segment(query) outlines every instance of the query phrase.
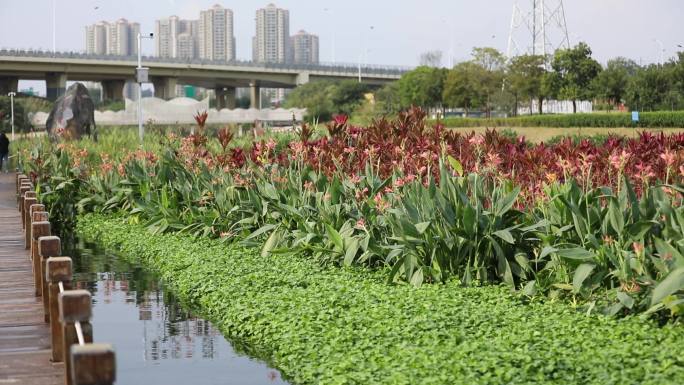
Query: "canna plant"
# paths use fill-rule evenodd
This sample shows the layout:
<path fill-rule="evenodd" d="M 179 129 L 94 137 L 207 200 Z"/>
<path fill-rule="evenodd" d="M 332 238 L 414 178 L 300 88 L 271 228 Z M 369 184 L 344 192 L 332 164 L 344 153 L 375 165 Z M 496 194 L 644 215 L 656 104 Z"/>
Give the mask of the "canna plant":
<path fill-rule="evenodd" d="M 681 198 L 677 198 L 674 193 L 678 188 L 660 186 L 646 189 L 639 199 L 626 178 L 620 193 L 616 194 L 606 187 L 583 191 L 573 182 L 548 187 L 549 202 L 536 209 L 536 215 L 543 218 L 545 226 L 536 232 L 540 240 L 539 251 L 533 262 L 537 267 L 536 280 L 533 284 L 554 296 L 565 294 L 588 299 L 599 297 L 605 305 L 603 309 L 608 314 L 656 311 L 667 308 L 675 315 L 682 314 L 682 284 L 681 269 L 684 265 L 681 248 L 684 211 L 679 205 Z"/>
<path fill-rule="evenodd" d="M 397 121 L 378 120 L 368 127 L 354 127 L 342 116 L 328 126 L 330 135 L 313 139 L 311 131 L 301 132 L 300 137 L 238 144 L 228 129 L 220 129 L 215 139 L 201 129 L 187 138 L 152 136 L 142 151 L 132 135 L 130 151 L 119 152 L 128 142 L 102 135 L 99 143 L 42 143 L 23 155 L 25 168 L 33 173 L 53 216 L 69 227 L 80 211 L 124 212 L 131 222 L 144 223 L 152 233 L 178 232 L 261 248 L 262 254 L 279 253 L 311 258 L 322 264 L 386 269 L 388 282 L 416 285 L 457 280 L 463 285 L 503 283 L 528 295 L 545 295 L 587 303 L 609 314 L 652 313 L 680 317 L 684 295 L 682 196 L 681 180 L 684 137 L 644 136 L 638 139 L 607 138 L 603 146 L 566 140 L 553 145 L 529 146 L 526 141 L 494 133 L 464 135 L 425 125 L 424 113 L 416 109 L 401 113 Z M 206 125 L 206 118 L 198 113 L 198 126 Z M 668 185 L 653 186 L 653 180 L 661 180 Z"/>

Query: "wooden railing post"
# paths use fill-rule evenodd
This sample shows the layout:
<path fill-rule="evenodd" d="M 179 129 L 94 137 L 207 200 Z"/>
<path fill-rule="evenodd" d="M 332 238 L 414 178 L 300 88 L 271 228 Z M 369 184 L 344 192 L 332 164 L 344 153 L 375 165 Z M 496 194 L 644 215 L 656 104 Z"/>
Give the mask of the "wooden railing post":
<path fill-rule="evenodd" d="M 24 210 L 23 209 L 23 200 L 24 202 L 26 192 L 30 191 L 32 190 L 32 186 L 24 184 L 20 188 L 20 193 L 18 197 L 18 209 L 21 215 L 22 219 L 22 229 L 26 228 L 25 227 L 24 219 L 23 214 Z"/>
<path fill-rule="evenodd" d="M 32 185 L 28 178 L 24 178 L 26 179 L 23 179 L 18 187 L 17 203 L 20 204 L 23 197 L 23 193 L 26 191 L 32 190 Z M 22 192 L 22 188 L 26 188 L 24 187 L 28 187 L 28 189 Z"/>
<path fill-rule="evenodd" d="M 33 217 L 33 213 L 36 212 L 41 211 L 45 211 L 45 207 L 43 204 L 37 203 L 33 203 L 35 204 L 31 204 L 28 206 L 27 231 L 32 228 L 31 227 L 31 222 L 32 224 L 34 220 Z M 32 252 L 30 255 L 31 259 L 32 257 Z M 29 250 L 31 247 L 31 245 L 29 245 Z M 29 238 L 29 242 L 31 239 L 33 238 Z"/>
<path fill-rule="evenodd" d="M 22 174 L 18 173 L 16 177 L 16 191 L 17 195 L 19 193 L 19 189 L 24 181 L 28 181 L 29 180 L 27 176 L 24 174 Z"/>
<path fill-rule="evenodd" d="M 83 333 L 83 341 L 86 343 L 92 343 L 92 326 L 89 321 L 91 317 L 91 294 L 86 290 L 68 290 L 59 294 L 59 318 L 62 325 L 63 337 L 63 352 L 70 352 L 73 344 L 79 343 L 75 322 L 79 322 Z M 71 374 L 72 370 L 72 358 L 71 354 L 65 354 L 64 359 L 66 372 L 65 375 L 67 385 L 73 385 Z"/>
<path fill-rule="evenodd" d="M 22 213 L 24 217 L 25 231 L 25 249 L 29 251 L 31 244 L 31 221 L 30 223 L 31 218 L 29 214 L 29 209 L 31 205 L 38 203 L 37 198 L 28 196 L 31 193 L 35 194 L 35 192 L 29 191 L 25 193 L 24 204 L 24 212 Z"/>
<path fill-rule="evenodd" d="M 59 283 L 62 282 L 64 290 L 69 290 L 72 286 L 72 262 L 70 257 L 49 257 L 46 262 L 46 279 L 48 283 L 50 322 L 50 327 L 52 354 L 52 362 L 61 362 L 64 360 L 62 328 L 60 323 L 58 299 L 60 294 Z"/>
<path fill-rule="evenodd" d="M 38 253 L 38 238 L 51 235 L 50 222 L 44 221 L 34 222 L 31 225 L 31 230 L 32 238 L 31 242 L 32 260 L 33 273 L 34 277 L 35 296 L 38 297 L 42 295 L 42 278 L 40 274 L 41 260 Z"/>
<path fill-rule="evenodd" d="M 40 273 L 42 288 L 42 296 L 44 311 L 44 316 L 45 322 L 49 322 L 50 318 L 49 295 L 49 281 L 47 271 L 47 259 L 51 257 L 57 257 L 61 255 L 61 241 L 59 237 L 55 236 L 44 236 L 38 238 L 38 252 L 41 263 Z"/>
<path fill-rule="evenodd" d="M 35 212 L 42 212 L 46 211 L 45 207 L 43 204 L 37 203 L 36 204 L 32 204 L 29 208 L 29 217 L 32 221 L 34 211 Z"/>
<path fill-rule="evenodd" d="M 115 355 L 113 347 L 109 344 L 100 344 L 95 344 L 75 345 L 71 347 L 72 365 L 71 375 L 73 385 L 114 385 L 116 374 Z"/>

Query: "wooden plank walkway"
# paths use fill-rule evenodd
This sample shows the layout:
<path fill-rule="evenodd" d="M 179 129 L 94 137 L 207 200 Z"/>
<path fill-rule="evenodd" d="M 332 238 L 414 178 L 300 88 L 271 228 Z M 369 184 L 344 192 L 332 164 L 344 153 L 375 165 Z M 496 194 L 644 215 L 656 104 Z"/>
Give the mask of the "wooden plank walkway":
<path fill-rule="evenodd" d="M 49 329 L 44 320 L 42 300 L 34 295 L 34 288 L 29 251 L 24 249 L 24 237 L 21 227 L 21 220 L 16 204 L 15 174 L 0 173 L 0 384 L 55 385 L 64 383 L 64 364 L 54 364 L 49 361 L 51 355 Z"/>

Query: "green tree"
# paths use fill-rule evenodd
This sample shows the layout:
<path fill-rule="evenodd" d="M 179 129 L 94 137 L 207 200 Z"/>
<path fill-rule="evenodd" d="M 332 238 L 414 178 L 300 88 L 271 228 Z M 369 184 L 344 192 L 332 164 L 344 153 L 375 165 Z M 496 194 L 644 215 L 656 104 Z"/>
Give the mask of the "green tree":
<path fill-rule="evenodd" d="M 333 87 L 331 89 L 330 100 L 332 104 L 332 110 L 334 113 L 350 115 L 357 107 L 363 103 L 365 94 L 371 91 L 371 87 L 366 83 L 362 83 L 355 80 L 344 80 L 339 82 Z"/>
<path fill-rule="evenodd" d="M 330 120 L 334 111 L 331 96 L 333 90 L 336 86 L 333 82 L 325 81 L 313 81 L 298 87 L 288 94 L 284 102 L 284 108 L 307 108 L 307 115 L 306 119 L 310 121 L 316 120 L 325 121 Z"/>
<path fill-rule="evenodd" d="M 515 97 L 515 111 L 517 111 L 518 105 L 518 98 L 530 101 L 530 113 L 532 110 L 532 100 L 538 100 L 538 113 L 542 115 L 542 105 L 543 101 L 548 95 L 548 88 L 543 86 L 547 72 L 544 67 L 547 59 L 541 55 L 522 55 L 513 58 L 508 67 L 506 82 L 508 89 Z"/>
<path fill-rule="evenodd" d="M 29 115 L 24 107 L 23 98 L 19 97 L 14 97 L 14 126 L 16 132 L 26 132 L 30 131 L 32 127 Z M 12 121 L 11 118 L 11 100 L 9 96 L 0 95 L 0 131 L 3 131 L 7 133 L 11 132 Z"/>
<path fill-rule="evenodd" d="M 603 99 L 607 101 L 614 106 L 624 101 L 627 86 L 631 78 L 635 76 L 639 66 L 633 60 L 620 57 L 609 60 L 605 69 L 594 79 L 593 86 L 596 97 Z"/>
<path fill-rule="evenodd" d="M 412 105 L 416 105 L 425 108 L 438 107 L 442 105 L 442 98 L 444 83 L 446 76 L 446 71 L 442 69 L 425 66 L 420 66 L 415 69 L 404 74 L 399 80 L 397 84 L 401 105 L 405 107 Z"/>
<path fill-rule="evenodd" d="M 592 81 L 598 76 L 602 69 L 600 64 L 591 57 L 592 51 L 586 43 L 582 42 L 572 48 L 557 50 L 552 61 L 553 75 L 553 90 L 555 95 L 562 99 L 572 100 L 574 114 L 577 110 L 576 100 L 585 100 L 592 99 L 594 95 L 591 88 Z"/>
<path fill-rule="evenodd" d="M 671 62 L 672 70 L 672 74 L 674 83 L 679 95 L 684 95 L 684 52 L 678 52 L 676 58 Z"/>
<path fill-rule="evenodd" d="M 391 82 L 376 90 L 374 95 L 376 106 L 376 111 L 382 115 L 392 115 L 409 106 L 402 103 L 399 91 L 399 81 L 395 82 Z"/>
<path fill-rule="evenodd" d="M 502 89 L 506 59 L 503 54 L 494 48 L 488 47 L 474 47 L 472 53 L 472 62 L 481 68 L 473 74 L 478 85 L 483 104 L 487 117 L 489 117 L 493 108 L 493 102 L 503 100 L 502 93 Z"/>
<path fill-rule="evenodd" d="M 487 71 L 493 72 L 497 71 L 501 71 L 505 68 L 506 58 L 502 53 L 496 49 L 491 47 L 475 47 L 471 54 L 475 63 L 479 65 Z"/>
<path fill-rule="evenodd" d="M 625 98 L 628 106 L 634 110 L 646 110 L 650 111 L 662 109 L 668 109 L 679 103 L 674 103 L 672 97 L 676 94 L 670 93 L 677 88 L 673 81 L 674 74 L 671 67 L 653 64 L 646 67 L 638 69 L 635 75 L 631 79 L 626 89 Z"/>
<path fill-rule="evenodd" d="M 485 97 L 482 92 L 482 88 L 479 82 L 483 77 L 484 68 L 478 64 L 472 61 L 466 61 L 458 64 L 448 72 L 444 85 L 443 98 L 444 102 L 449 106 L 463 108 L 467 115 L 470 110 L 484 105 Z"/>

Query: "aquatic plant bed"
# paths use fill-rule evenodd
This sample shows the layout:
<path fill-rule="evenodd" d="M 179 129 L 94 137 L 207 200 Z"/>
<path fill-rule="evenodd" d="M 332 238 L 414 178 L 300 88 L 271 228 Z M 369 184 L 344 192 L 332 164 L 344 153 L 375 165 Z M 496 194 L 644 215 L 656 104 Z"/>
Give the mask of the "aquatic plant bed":
<path fill-rule="evenodd" d="M 157 271 L 181 298 L 198 307 L 226 336 L 243 341 L 269 360 L 296 384 L 624 384 L 684 384 L 684 328 L 675 322 L 660 326 L 652 321 L 631 317 L 619 319 L 580 313 L 564 303 L 542 302 L 524 303 L 505 286 L 460 287 L 456 281 L 419 287 L 387 284 L 386 272 L 360 268 L 321 267 L 310 259 L 275 254 L 261 256 L 258 249 L 227 246 L 220 241 L 175 234 L 152 235 L 142 226 L 117 217 L 89 214 L 78 217 L 77 233 L 82 237 L 94 240 L 127 256 L 137 258 Z"/>

